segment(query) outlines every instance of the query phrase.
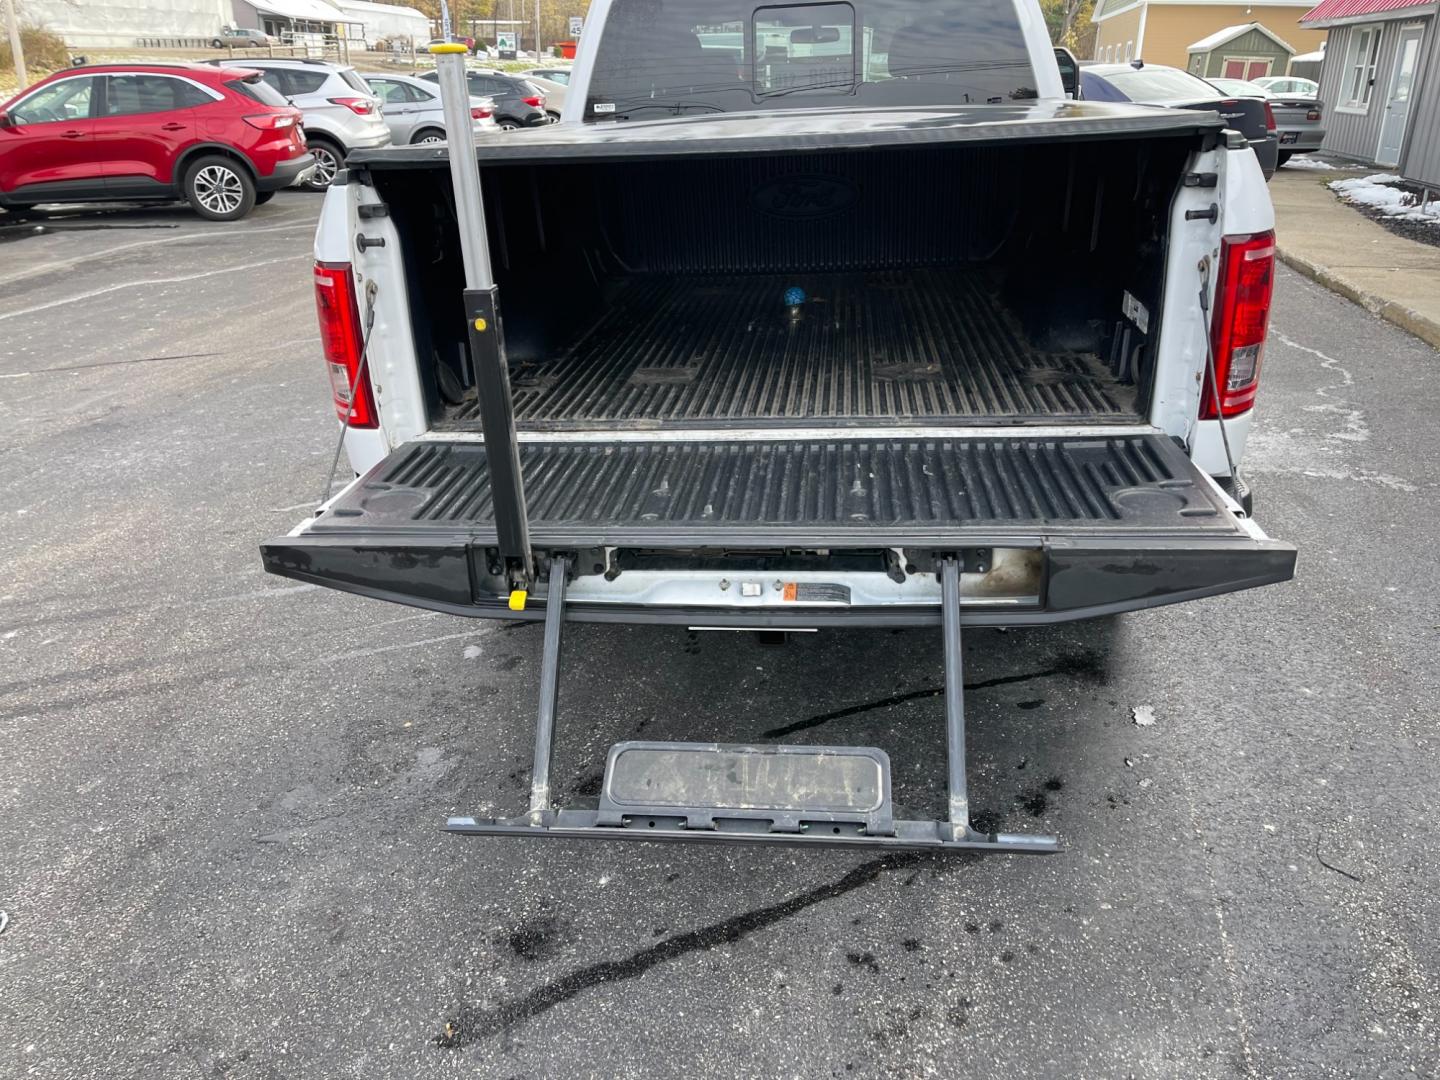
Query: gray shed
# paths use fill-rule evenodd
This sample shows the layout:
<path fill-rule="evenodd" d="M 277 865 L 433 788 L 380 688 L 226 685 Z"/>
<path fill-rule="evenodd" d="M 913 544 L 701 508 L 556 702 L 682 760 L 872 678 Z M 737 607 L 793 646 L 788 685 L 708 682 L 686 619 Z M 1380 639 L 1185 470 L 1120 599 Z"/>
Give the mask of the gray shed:
<path fill-rule="evenodd" d="M 1198 76 L 1250 79 L 1286 73 L 1295 49 L 1257 21 L 1223 28 L 1188 46 L 1189 59 L 1188 70 Z"/>
<path fill-rule="evenodd" d="M 1437 58 L 1436 0 L 1411 3 L 1400 0 L 1324 0 L 1299 20 L 1304 26 L 1330 28 L 1321 71 L 1319 96 L 1324 105 L 1325 151 L 1394 170 L 1404 162 L 1404 176 L 1440 188 L 1440 62 Z"/>
<path fill-rule="evenodd" d="M 1424 40 L 1417 78 L 1418 84 L 1412 94 L 1410 128 L 1404 143 L 1400 172 L 1405 178 L 1420 184 L 1435 193 L 1440 193 L 1440 19 L 1432 17 Z"/>

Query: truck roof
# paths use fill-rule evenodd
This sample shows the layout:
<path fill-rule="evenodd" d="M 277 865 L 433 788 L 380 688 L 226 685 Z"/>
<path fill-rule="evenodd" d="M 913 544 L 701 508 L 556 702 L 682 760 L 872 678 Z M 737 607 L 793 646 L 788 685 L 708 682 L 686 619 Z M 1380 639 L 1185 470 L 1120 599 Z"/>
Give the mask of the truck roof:
<path fill-rule="evenodd" d="M 1145 134 L 1160 136 L 1218 132 L 1226 126 L 1218 116 L 1207 112 L 1172 110 L 1156 106 L 1048 100 L 1002 105 L 830 110 L 802 109 L 753 113 L 731 112 L 638 121 L 590 124 L 563 123 L 475 140 L 484 164 L 495 164 L 658 157 L 695 157 L 777 150 L 777 142 L 792 152 L 971 142 L 1043 141 L 1058 138 L 1098 139 Z M 449 161 L 445 143 L 358 150 L 348 156 L 348 164 L 382 168 L 425 168 Z"/>

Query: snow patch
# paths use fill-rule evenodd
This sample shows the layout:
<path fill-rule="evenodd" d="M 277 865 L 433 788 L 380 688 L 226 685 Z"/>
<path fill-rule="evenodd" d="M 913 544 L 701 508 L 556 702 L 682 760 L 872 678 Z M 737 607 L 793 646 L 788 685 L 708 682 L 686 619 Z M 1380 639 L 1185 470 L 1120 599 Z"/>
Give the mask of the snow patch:
<path fill-rule="evenodd" d="M 481 656 L 482 652 L 481 646 L 474 644 L 469 644 L 463 650 L 463 658 L 467 660 L 472 660 Z"/>
<path fill-rule="evenodd" d="M 1153 726 L 1156 722 L 1154 707 L 1149 705 L 1132 706 L 1132 716 L 1135 726 L 1146 727 Z"/>
<path fill-rule="evenodd" d="M 1421 205 L 1423 197 L 1395 185 L 1402 183 L 1402 178 L 1395 174 L 1381 173 L 1361 178 L 1352 178 L 1333 181 L 1327 186 L 1347 202 L 1368 207 L 1378 211 L 1385 217 L 1417 221 L 1440 226 L 1440 201 L 1432 199 L 1428 205 Z"/>

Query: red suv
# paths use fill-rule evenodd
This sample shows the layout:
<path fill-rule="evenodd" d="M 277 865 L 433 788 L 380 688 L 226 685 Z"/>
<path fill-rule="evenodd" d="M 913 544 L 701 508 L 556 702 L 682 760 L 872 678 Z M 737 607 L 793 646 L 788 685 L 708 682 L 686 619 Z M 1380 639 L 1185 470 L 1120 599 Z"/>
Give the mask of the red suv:
<path fill-rule="evenodd" d="M 39 203 L 185 199 L 201 216 L 214 220 L 235 220 L 313 171 L 314 159 L 306 147 L 300 113 L 254 71 L 192 64 L 126 64 L 73 68 L 45 78 L 0 107 L 0 206 L 21 210 Z"/>

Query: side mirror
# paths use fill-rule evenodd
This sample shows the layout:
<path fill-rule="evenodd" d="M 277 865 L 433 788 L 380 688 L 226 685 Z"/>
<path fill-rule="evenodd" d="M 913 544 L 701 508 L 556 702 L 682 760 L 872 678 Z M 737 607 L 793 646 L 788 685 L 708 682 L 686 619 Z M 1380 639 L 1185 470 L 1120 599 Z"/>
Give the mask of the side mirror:
<path fill-rule="evenodd" d="M 0 111 L 0 129 L 7 129 L 14 126 L 14 120 L 9 114 L 3 111 Z"/>
<path fill-rule="evenodd" d="M 1058 46 L 1053 49 L 1055 57 L 1059 70 L 1063 89 L 1067 97 L 1077 100 L 1081 97 L 1080 86 L 1079 62 L 1074 55 L 1068 48 Z"/>

